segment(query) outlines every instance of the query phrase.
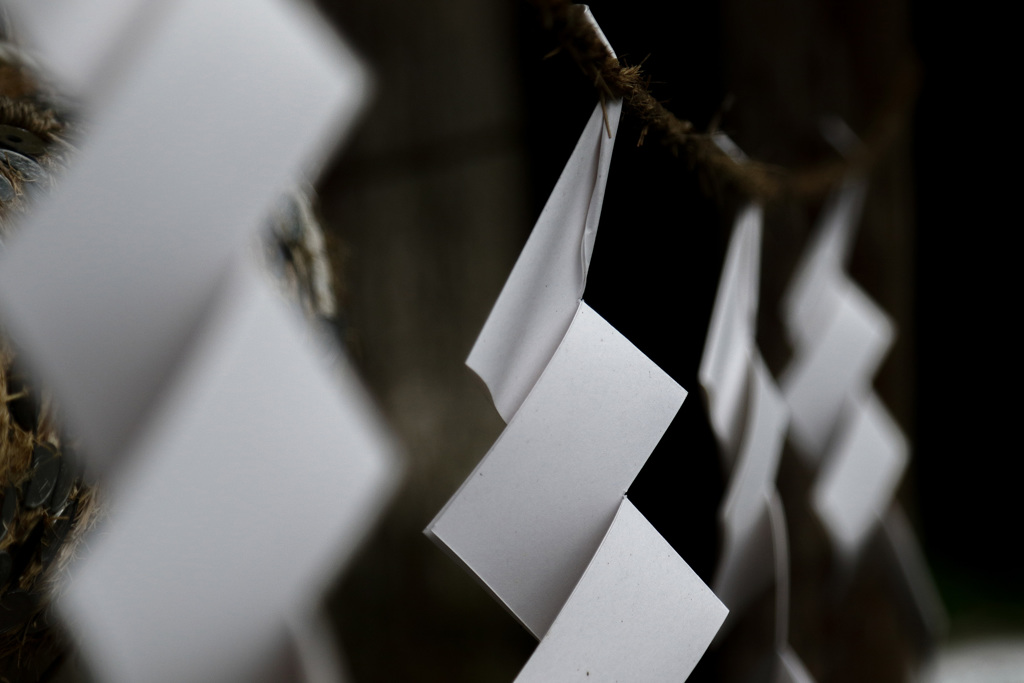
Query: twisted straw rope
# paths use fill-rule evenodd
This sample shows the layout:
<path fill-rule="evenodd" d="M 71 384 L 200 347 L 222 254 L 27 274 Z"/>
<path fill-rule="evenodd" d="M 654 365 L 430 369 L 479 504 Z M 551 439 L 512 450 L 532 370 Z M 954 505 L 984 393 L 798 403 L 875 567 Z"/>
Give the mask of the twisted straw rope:
<path fill-rule="evenodd" d="M 905 128 L 918 91 L 919 69 L 915 59 L 909 56 L 895 72 L 888 99 L 862 137 L 863 144 L 844 160 L 835 160 L 800 169 L 790 169 L 755 161 L 738 163 L 720 149 L 712 139 L 715 123 L 708 131 L 698 132 L 690 121 L 680 119 L 653 96 L 649 89 L 650 80 L 639 65 L 628 66 L 611 56 L 591 24 L 585 18 L 581 7 L 568 0 L 530 0 L 539 10 L 544 27 L 555 34 L 559 45 L 556 51 L 563 51 L 571 57 L 594 86 L 602 100 L 621 98 L 627 111 L 644 123 L 638 147 L 650 133 L 654 135 L 675 155 L 683 158 L 716 188 L 730 187 L 753 199 L 769 202 L 785 198 L 814 198 L 823 196 L 852 172 L 867 172 L 879 161 Z"/>

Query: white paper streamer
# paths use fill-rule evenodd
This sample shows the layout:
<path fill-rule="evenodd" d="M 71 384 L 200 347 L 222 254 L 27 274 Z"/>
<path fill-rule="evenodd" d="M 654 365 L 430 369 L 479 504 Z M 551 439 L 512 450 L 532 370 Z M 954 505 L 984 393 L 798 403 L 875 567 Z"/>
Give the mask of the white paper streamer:
<path fill-rule="evenodd" d="M 344 359 L 336 350 L 334 364 L 247 258 L 251 239 L 282 190 L 322 162 L 365 98 L 367 77 L 356 59 L 302 6 L 281 0 L 176 0 L 158 3 L 48 0 L 21 4 L 22 18 L 47 62 L 86 97 L 93 124 L 58 194 L 38 209 L 0 266 L 0 301 L 6 327 L 54 392 L 82 440 L 89 464 L 106 475 L 110 516 L 73 568 L 74 580 L 57 605 L 96 676 L 109 682 L 330 680 L 337 677 L 315 607 L 320 594 L 368 530 L 395 478 L 394 447 Z"/>
<path fill-rule="evenodd" d="M 625 492 L 668 427 L 685 398 L 686 392 L 584 302 L 569 330 L 529 396 L 490 451 L 425 531 L 463 563 L 537 638 L 543 637 L 585 570 L 605 534 Z"/>
<path fill-rule="evenodd" d="M 797 353 L 780 381 L 791 411 L 793 444 L 809 466 L 823 465 L 812 490 L 812 503 L 843 563 L 849 568 L 872 532 L 886 514 L 909 457 L 906 439 L 871 389 L 872 379 L 896 334 L 891 320 L 843 271 L 867 190 L 865 178 L 852 177 L 832 196 L 783 301 L 782 316 Z M 858 142 L 842 121 L 830 121 L 827 126 L 829 138 L 844 152 Z M 920 577 L 910 580 L 919 585 Z"/>
<path fill-rule="evenodd" d="M 747 381 L 756 351 L 754 347 L 759 286 L 762 210 L 760 206 L 750 205 L 741 211 L 735 222 L 734 230 L 726 256 L 698 375 L 701 385 L 705 390 L 712 427 L 727 462 L 732 465 L 743 431 L 742 419 L 747 400 Z"/>
<path fill-rule="evenodd" d="M 543 371 L 569 327 L 583 293 L 599 221 L 605 186 L 621 110 L 621 99 L 596 107 L 489 316 L 466 362 L 487 384 L 497 409 L 506 422 L 510 421 Z M 606 132 L 605 113 L 612 132 L 610 137 Z"/>
<path fill-rule="evenodd" d="M 775 482 L 788 421 L 788 409 L 756 346 L 756 319 L 758 310 L 762 214 L 760 207 L 748 206 L 737 215 L 721 274 L 699 376 L 706 395 L 711 426 L 731 474 L 719 513 L 722 527 L 722 549 L 713 584 L 715 593 L 732 612 L 720 638 L 739 617 L 746 606 L 774 582 L 776 607 L 776 669 L 778 681 L 809 681 L 799 660 L 788 644 L 790 588 L 789 577 L 789 549 L 784 513 Z M 747 158 L 729 138 L 719 134 L 715 142 L 740 164 Z"/>
<path fill-rule="evenodd" d="M 20 239 L 14 240 L 0 270 L 0 304 L 6 322 L 40 377 L 59 394 L 70 425 L 84 442 L 83 456 L 100 469 L 112 461 L 141 426 L 204 323 L 228 263 L 246 246 L 277 197 L 306 170 L 320 164 L 365 97 L 367 75 L 352 55 L 292 3 L 283 0 L 178 0 L 169 5 L 141 51 L 93 113 L 95 122 L 55 196 L 31 216 Z M 103 16 L 105 3 L 93 8 Z"/>
<path fill-rule="evenodd" d="M 864 399 L 853 403 L 841 422 L 834 447 L 815 482 L 811 495 L 813 505 L 840 553 L 850 559 L 855 557 L 886 510 L 908 461 L 908 448 L 903 435 L 873 394 Z"/>
<path fill-rule="evenodd" d="M 213 321 L 131 459 L 103 532 L 90 541 L 90 552 L 75 568 L 75 580 L 59 604 L 102 681 L 243 681 L 250 672 L 241 664 L 280 639 L 284 616 L 305 613 L 363 536 L 392 477 L 391 446 L 349 370 L 343 366 L 334 371 L 317 361 L 318 355 L 301 331 L 301 322 L 248 265 L 233 277 Z"/>
<path fill-rule="evenodd" d="M 508 427 L 477 468 L 425 531 L 491 591 L 542 643 L 519 680 L 552 680 L 587 676 L 591 662 L 598 677 L 612 676 L 637 654 L 612 659 L 611 642 L 619 653 L 643 640 L 654 657 L 637 671 L 687 676 L 727 613 L 684 563 L 622 496 L 679 410 L 686 392 L 581 300 L 613 145 L 605 126 L 617 126 L 619 102 L 596 109 L 480 335 L 467 363 L 484 379 Z M 643 609 L 650 624 L 673 623 L 680 640 L 649 639 L 650 625 L 620 620 L 630 603 Z M 686 595 L 701 595 L 707 609 L 690 610 Z M 637 553 L 631 558 L 623 543 L 633 543 Z M 665 572 L 680 580 L 665 582 Z"/>

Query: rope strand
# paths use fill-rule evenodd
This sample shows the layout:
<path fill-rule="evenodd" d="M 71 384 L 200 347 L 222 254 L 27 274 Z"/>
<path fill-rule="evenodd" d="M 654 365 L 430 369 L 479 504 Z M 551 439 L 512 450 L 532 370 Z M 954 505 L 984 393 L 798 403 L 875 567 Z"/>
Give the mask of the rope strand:
<path fill-rule="evenodd" d="M 555 51 L 564 51 L 572 58 L 598 91 L 600 98 L 622 98 L 625 108 L 643 124 L 638 146 L 649 136 L 657 135 L 662 143 L 700 172 L 712 188 L 730 187 L 753 199 L 769 202 L 785 198 L 813 198 L 823 196 L 852 171 L 868 172 L 892 145 L 904 129 L 918 90 L 918 67 L 916 59 L 908 57 L 896 72 L 889 98 L 863 136 L 863 145 L 846 159 L 826 162 L 800 169 L 790 169 L 755 161 L 737 163 L 721 150 L 710 137 L 718 123 L 713 123 L 709 131 L 697 132 L 691 122 L 677 117 L 652 95 L 649 89 L 650 80 L 639 65 L 623 65 L 608 52 L 592 26 L 584 17 L 581 6 L 566 0 L 530 0 L 539 9 L 544 27 L 555 33 L 559 46 Z"/>

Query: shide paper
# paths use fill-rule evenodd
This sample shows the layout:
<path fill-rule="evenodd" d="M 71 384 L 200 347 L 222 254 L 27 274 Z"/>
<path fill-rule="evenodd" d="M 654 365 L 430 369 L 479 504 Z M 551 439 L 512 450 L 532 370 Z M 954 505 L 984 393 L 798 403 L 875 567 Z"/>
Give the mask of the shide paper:
<path fill-rule="evenodd" d="M 623 495 L 665 432 L 685 398 L 685 391 L 584 302 L 547 367 L 494 446 L 425 531 L 473 573 L 536 637 L 542 638 L 572 592 L 605 535 Z"/>
<path fill-rule="evenodd" d="M 551 628 L 517 678 L 520 683 L 559 681 L 683 681 L 689 676 L 726 617 L 728 610 L 640 513 L 625 497 L 596 553 Z"/>
<path fill-rule="evenodd" d="M 823 334 L 838 305 L 846 275 L 843 270 L 848 259 L 854 234 L 855 222 L 860 216 L 866 190 L 866 182 L 859 177 L 845 179 L 840 190 L 830 197 L 811 243 L 799 262 L 792 281 L 783 298 L 782 307 L 784 329 L 795 347 L 804 349 Z"/>
<path fill-rule="evenodd" d="M 699 659 L 728 611 L 623 496 L 677 413 L 687 393 L 582 300 L 622 103 L 618 101 L 597 106 L 466 362 L 484 380 L 507 427 L 487 455 L 424 531 L 493 594 L 542 643 L 517 680 L 592 680 L 685 678 Z"/>
<path fill-rule="evenodd" d="M 596 106 L 475 343 L 466 362 L 484 381 L 502 418 L 509 422 L 539 377 L 569 328 L 583 294 L 599 223 L 609 169 L 622 107 L 622 100 L 613 100 Z M 585 18 L 591 23 L 611 55 L 616 55 L 588 9 L 584 6 Z"/>
<path fill-rule="evenodd" d="M 40 376 L 56 391 L 73 430 L 84 440 L 83 455 L 92 466 L 106 466 L 131 440 L 208 319 L 211 303 L 233 256 L 245 248 L 275 200 L 303 171 L 319 165 L 364 99 L 368 77 L 353 55 L 294 3 L 284 0 L 178 0 L 160 8 L 160 20 L 148 29 L 144 45 L 129 63 L 120 66 L 117 80 L 92 107 L 89 133 L 55 196 L 37 208 L 0 269 L 0 302 L 5 322 Z M 114 22 L 133 4 L 108 0 L 51 2 L 53 16 L 31 8 L 26 14 L 47 47 L 92 42 L 71 19 L 90 8 Z"/>
<path fill-rule="evenodd" d="M 908 459 L 908 448 L 903 434 L 871 389 L 873 377 L 896 335 L 892 321 L 843 271 L 866 192 L 864 178 L 849 178 L 829 200 L 816 232 L 783 300 L 782 315 L 796 354 L 782 378 L 783 393 L 791 409 L 791 435 L 794 446 L 809 465 L 820 468 L 811 494 L 812 504 L 827 531 L 838 556 L 849 567 L 888 509 Z"/>
<path fill-rule="evenodd" d="M 751 205 L 742 210 L 737 218 L 726 256 L 699 371 L 699 379 L 707 398 L 709 418 L 728 464 L 734 460 L 742 431 L 743 410 L 747 401 L 747 380 L 755 351 L 755 334 L 759 286 L 762 210 L 759 206 Z"/>
<path fill-rule="evenodd" d="M 103 473 L 109 503 L 102 532 L 91 537 L 57 606 L 95 674 L 104 681 L 327 681 L 339 674 L 315 603 L 370 526 L 394 480 L 394 448 L 340 351 L 323 349 L 244 257 L 271 204 L 306 171 L 316 171 L 365 99 L 367 75 L 355 58 L 305 6 L 283 0 L 180 0 L 146 3 L 130 0 L 17 2 L 24 29 L 66 87 L 83 98 L 91 122 L 79 153 L 57 192 L 32 214 L 0 266 L 0 303 L 5 325 L 39 374 L 52 386 L 92 468 Z"/>
<path fill-rule="evenodd" d="M 767 497 L 773 492 L 788 418 L 788 410 L 763 362 L 757 362 L 752 368 L 750 405 L 740 453 L 728 485 L 720 513 L 723 531 L 722 553 L 713 584 L 716 595 L 734 612 L 741 609 L 762 590 L 770 584 L 775 574 L 774 556 L 780 551 L 771 534 Z"/>
<path fill-rule="evenodd" d="M 789 412 L 756 346 L 755 335 L 759 288 L 762 209 L 752 204 L 738 213 L 726 254 L 698 376 L 705 391 L 711 424 L 731 474 L 720 513 L 723 536 L 722 551 L 713 585 L 715 592 L 735 614 L 771 582 L 773 575 L 773 547 L 766 496 L 773 490 Z M 729 151 L 731 141 L 723 137 L 717 141 Z M 743 158 L 740 152 L 732 150 L 737 159 Z"/>
<path fill-rule="evenodd" d="M 599 222 L 605 187 L 621 111 L 621 99 L 596 107 L 469 355 L 467 363 L 487 384 L 499 413 L 506 422 L 510 421 L 548 363 L 569 326 L 583 293 Z"/>
<path fill-rule="evenodd" d="M 840 553 L 847 558 L 855 557 L 888 507 L 908 460 L 907 445 L 902 433 L 873 394 L 852 404 L 841 421 L 834 445 L 813 486 L 812 503 Z"/>
<path fill-rule="evenodd" d="M 799 353 L 780 379 L 782 390 L 791 409 L 791 436 L 798 451 L 810 462 L 819 461 L 848 398 L 869 392 L 873 376 L 893 341 L 894 329 L 887 315 L 850 280 L 842 280 L 838 287 L 830 317 L 820 336 Z"/>
<path fill-rule="evenodd" d="M 788 644 L 790 588 L 789 577 L 789 549 L 784 511 L 775 484 L 790 412 L 756 345 L 756 325 L 759 291 L 762 209 L 751 204 L 738 213 L 726 254 L 698 376 L 705 393 L 711 425 L 721 450 L 730 478 L 719 514 L 722 531 L 721 553 L 713 582 L 714 592 L 730 610 L 730 623 L 740 616 L 744 608 L 774 582 L 776 609 L 776 668 L 778 681 L 802 681 L 803 666 Z M 728 138 L 719 134 L 714 141 L 739 164 L 747 160 L 741 150 Z M 729 631 L 728 623 L 719 636 Z"/>
<path fill-rule="evenodd" d="M 348 366 L 326 367 L 299 319 L 249 266 L 232 275 L 212 320 L 132 458 L 128 485 L 120 485 L 102 533 L 92 538 L 88 555 L 75 566 L 75 579 L 60 602 L 61 611 L 77 636 L 91 665 L 104 681 L 246 681 L 255 675 L 246 662 L 279 643 L 285 619 L 312 613 L 313 603 L 365 533 L 393 476 L 392 446 Z"/>

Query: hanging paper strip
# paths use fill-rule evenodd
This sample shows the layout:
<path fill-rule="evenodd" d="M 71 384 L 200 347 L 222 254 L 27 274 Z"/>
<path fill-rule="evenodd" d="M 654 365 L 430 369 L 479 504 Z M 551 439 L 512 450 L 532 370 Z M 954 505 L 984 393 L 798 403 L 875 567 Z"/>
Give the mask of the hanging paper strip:
<path fill-rule="evenodd" d="M 724 620 L 727 611 L 623 495 L 676 415 L 687 393 L 581 299 L 593 247 L 622 101 L 598 104 L 482 331 L 467 362 L 487 384 L 507 428 L 471 475 L 424 531 L 477 578 L 541 643 L 519 680 L 611 678 L 625 671 L 635 680 L 686 679 Z"/>
<path fill-rule="evenodd" d="M 232 258 L 246 247 L 278 197 L 305 172 L 315 171 L 364 98 L 368 77 L 351 52 L 314 22 L 303 5 L 287 0 L 162 0 L 159 4 L 160 20 L 147 23 L 129 62 L 116 64 L 116 79 L 89 105 L 94 123 L 56 197 L 40 207 L 0 273 L 5 321 L 17 327 L 18 340 L 37 361 L 40 376 L 59 394 L 70 425 L 88 446 L 84 455 L 92 464 L 104 465 L 125 447 L 195 339 Z M 51 34 L 48 16 L 32 11 L 39 33 Z M 56 7 L 91 6 L 93 2 L 51 1 Z M 103 16 L 112 0 L 95 0 L 97 15 Z"/>
<path fill-rule="evenodd" d="M 852 243 L 852 234 L 865 194 L 862 180 L 845 182 L 826 208 L 820 226 L 801 263 L 783 304 L 783 317 L 796 349 L 793 360 L 782 376 L 782 389 L 792 414 L 792 442 L 808 464 L 821 466 L 812 493 L 812 502 L 838 553 L 849 560 L 855 557 L 888 508 L 908 458 L 905 438 L 871 390 L 872 378 L 895 337 L 892 322 L 842 270 Z"/>
<path fill-rule="evenodd" d="M 721 507 L 722 549 L 713 584 L 714 592 L 730 610 L 730 622 L 735 622 L 750 602 L 774 582 L 776 595 L 776 671 L 781 681 L 790 670 L 803 672 L 803 666 L 788 644 L 789 578 L 789 554 L 784 515 L 775 484 L 788 418 L 787 407 L 757 348 L 755 336 L 759 291 L 762 209 L 752 204 L 738 212 L 726 254 L 699 373 L 707 401 L 709 418 L 730 477 Z M 746 159 L 730 139 L 720 135 L 715 141 L 741 164 Z"/>
<path fill-rule="evenodd" d="M 109 491 L 109 519 L 79 562 L 58 606 L 97 678 L 108 681 L 294 681 L 293 657 L 327 662 L 316 642 L 316 603 L 324 588 L 367 531 L 394 479 L 394 448 L 344 358 L 315 341 L 296 311 L 290 310 L 249 260 L 250 243 L 273 203 L 305 171 L 315 171 L 363 101 L 368 77 L 353 55 L 301 4 L 278 0 L 183 0 L 160 2 L 53 0 L 43 3 L 16 3 L 27 30 L 56 74 L 84 98 L 93 125 L 58 192 L 36 210 L 0 265 L 0 307 L 5 325 L 37 371 L 55 390 L 74 431 L 81 435 L 83 455 Z"/>
<path fill-rule="evenodd" d="M 922 641 L 930 641 L 943 631 L 947 619 L 922 554 L 899 506 L 892 498 L 907 464 L 909 447 L 900 429 L 871 388 L 872 378 L 895 335 L 892 322 L 843 271 L 864 200 L 866 181 L 856 177 L 847 180 L 832 196 L 783 301 L 782 315 L 796 354 L 781 383 L 792 412 L 792 440 L 808 464 L 819 468 L 811 493 L 812 505 L 830 537 L 837 556 L 846 567 L 851 566 L 872 534 L 880 530 L 884 547 L 888 550 L 896 584 L 909 603 Z"/>

